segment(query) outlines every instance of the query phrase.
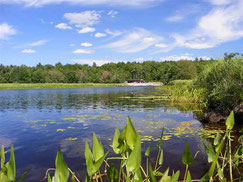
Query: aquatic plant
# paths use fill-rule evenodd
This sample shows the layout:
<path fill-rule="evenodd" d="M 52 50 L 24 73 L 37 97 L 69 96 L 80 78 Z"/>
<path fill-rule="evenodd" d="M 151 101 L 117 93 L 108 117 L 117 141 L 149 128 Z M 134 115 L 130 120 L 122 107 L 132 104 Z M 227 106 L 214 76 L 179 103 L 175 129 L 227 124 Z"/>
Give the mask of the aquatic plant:
<path fill-rule="evenodd" d="M 152 165 L 150 157 L 151 157 L 151 142 L 149 145 L 144 154 L 146 161 L 145 168 L 142 164 L 141 138 L 135 129 L 130 118 L 128 118 L 125 126 L 121 132 L 117 128 L 115 130 L 111 147 L 116 156 L 112 157 L 108 157 L 108 152 L 105 153 L 102 143 L 98 139 L 95 133 L 93 133 L 93 138 L 92 151 L 87 141 L 85 144 L 85 155 L 87 176 L 86 174 L 85 182 L 90 182 L 94 181 L 99 182 L 107 181 L 114 182 L 140 182 L 144 181 L 149 182 L 175 182 L 179 180 L 179 178 L 186 182 L 191 182 L 192 181 L 190 170 L 190 166 L 196 158 L 198 152 L 193 155 L 190 150 L 189 144 L 185 142 L 185 148 L 182 157 L 182 162 L 185 166 L 185 172 L 182 176 L 181 171 L 171 172 L 168 167 L 165 171 L 161 171 L 164 159 L 164 150 L 162 146 L 162 142 L 166 136 L 163 129 L 160 137 L 156 146 L 158 151 L 155 163 Z M 239 137 L 239 142 L 236 150 L 231 149 L 233 140 L 232 134 L 234 126 L 234 114 L 232 110 L 226 122 L 226 133 L 218 132 L 212 141 L 207 138 L 202 138 L 208 158 L 208 162 L 211 164 L 208 172 L 199 180 L 195 180 L 200 182 L 207 181 L 211 182 L 216 181 L 225 182 L 229 180 L 232 182 L 236 180 L 242 181 L 243 177 L 239 168 L 238 170 L 239 165 L 243 163 L 243 136 Z M 81 181 L 70 168 L 69 169 L 60 150 L 58 150 L 55 162 L 55 168 L 49 168 L 46 172 L 44 179 L 48 182 L 69 182 L 67 181 L 77 182 Z M 15 160 L 13 146 L 11 146 L 10 159 L 8 163 L 4 164 L 5 160 L 5 155 L 4 148 L 2 145 L 1 156 L 1 161 L 0 182 L 15 182 L 16 174 Z M 114 161 L 121 164 L 118 168 L 114 165 Z M 26 173 L 17 181 L 20 182 L 23 180 L 26 174 Z M 185 122 L 181 125 L 190 125 L 190 122 Z M 67 140 L 75 140 L 78 138 L 69 138 Z M 233 175 L 238 173 L 237 177 Z"/>
<path fill-rule="evenodd" d="M 0 182 L 22 182 L 25 177 L 27 173 L 24 173 L 17 181 L 16 178 L 16 167 L 15 160 L 14 149 L 13 145 L 11 145 L 9 162 L 5 163 L 5 153 L 4 146 L 1 147 L 1 151 L 0 155 L 1 161 L 0 180 Z"/>

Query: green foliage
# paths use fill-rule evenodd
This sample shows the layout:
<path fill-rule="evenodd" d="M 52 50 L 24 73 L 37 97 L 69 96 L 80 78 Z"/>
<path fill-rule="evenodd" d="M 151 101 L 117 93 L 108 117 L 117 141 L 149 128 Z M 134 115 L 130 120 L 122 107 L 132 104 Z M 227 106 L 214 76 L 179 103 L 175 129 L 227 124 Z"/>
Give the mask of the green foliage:
<path fill-rule="evenodd" d="M 17 181 L 16 178 L 16 166 L 15 161 L 14 148 L 12 144 L 11 146 L 10 153 L 10 157 L 9 161 L 5 164 L 5 155 L 4 146 L 1 147 L 1 155 L 0 153 L 1 163 L 0 180 L 2 182 L 17 182 L 15 181 L 22 182 L 25 177 L 27 173 L 24 173 Z"/>
<path fill-rule="evenodd" d="M 108 63 L 98 67 L 94 62 L 93 66 L 85 65 L 74 64 L 74 65 L 69 64 L 63 65 L 60 63 L 55 64 L 55 66 L 51 65 L 45 65 L 39 64 L 34 67 L 29 67 L 24 65 L 18 66 L 6 66 L 0 65 L 0 83 L 121 83 L 128 79 L 136 78 L 140 78 L 149 81 L 160 81 L 166 84 L 173 80 L 178 79 L 193 79 L 203 70 L 202 66 L 211 62 L 212 61 L 189 61 L 185 60 L 174 62 L 169 60 L 164 62 L 148 61 L 142 63 L 132 62 L 122 63 L 124 62 L 114 63 Z"/>
<path fill-rule="evenodd" d="M 212 110 L 228 114 L 230 110 L 231 110 L 237 105 L 241 103 L 243 99 L 243 89 L 242 85 L 243 81 L 243 58 L 238 58 L 232 59 L 227 58 L 226 60 L 222 60 L 216 61 L 212 64 L 208 64 L 202 72 L 198 77 L 195 82 L 196 88 L 202 88 L 205 90 L 206 96 L 205 98 L 206 100 L 208 110 Z"/>
<path fill-rule="evenodd" d="M 185 149 L 182 157 L 182 161 L 184 165 L 189 165 L 193 163 L 193 161 L 192 154 L 191 154 L 189 146 L 187 142 L 185 144 Z"/>

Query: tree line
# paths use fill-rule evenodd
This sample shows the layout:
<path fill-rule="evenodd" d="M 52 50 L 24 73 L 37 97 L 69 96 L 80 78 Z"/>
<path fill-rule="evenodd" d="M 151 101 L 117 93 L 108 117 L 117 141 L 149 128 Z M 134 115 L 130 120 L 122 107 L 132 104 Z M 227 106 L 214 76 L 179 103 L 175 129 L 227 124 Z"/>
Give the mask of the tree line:
<path fill-rule="evenodd" d="M 166 83 L 172 80 L 181 79 L 192 79 L 196 77 L 200 74 L 204 66 L 211 63 L 216 60 L 201 60 L 196 59 L 195 61 L 182 60 L 177 62 L 173 61 L 158 62 L 154 61 L 146 61 L 142 63 L 136 62 L 128 62 L 108 63 L 101 66 L 97 66 L 94 62 L 92 66 L 87 65 L 75 64 L 68 64 L 64 65 L 59 62 L 54 65 L 46 64 L 48 65 L 43 65 L 40 63 L 33 67 L 24 65 L 18 66 L 11 65 L 9 66 L 4 65 L 0 65 L 0 83 L 121 83 L 128 79 L 134 79 L 136 78 L 143 79 L 148 82 L 151 81 L 160 81 Z"/>

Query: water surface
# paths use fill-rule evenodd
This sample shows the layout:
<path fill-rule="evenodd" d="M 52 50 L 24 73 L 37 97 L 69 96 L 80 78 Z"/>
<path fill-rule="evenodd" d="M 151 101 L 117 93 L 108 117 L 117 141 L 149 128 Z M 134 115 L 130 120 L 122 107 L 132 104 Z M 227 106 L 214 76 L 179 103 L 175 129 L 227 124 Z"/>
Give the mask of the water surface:
<path fill-rule="evenodd" d="M 191 173 L 193 178 L 198 178 L 202 176 L 207 169 L 207 161 L 201 141 L 198 133 L 202 132 L 203 125 L 193 117 L 192 111 L 181 111 L 182 109 L 178 107 L 172 107 L 161 94 L 162 93 L 151 88 L 133 87 L 107 87 L 105 88 L 56 89 L 26 90 L 0 90 L 0 145 L 5 145 L 6 149 L 9 150 L 10 144 L 14 143 L 18 176 L 25 171 L 29 172 L 26 181 L 40 181 L 44 176 L 47 168 L 54 167 L 55 157 L 58 147 L 62 150 L 66 161 L 68 165 L 73 171 L 78 172 L 82 177 L 85 170 L 84 147 L 84 141 L 92 142 L 92 133 L 95 132 L 104 145 L 106 150 L 112 151 L 110 145 L 115 128 L 123 129 L 128 115 L 132 120 L 138 132 L 142 137 L 143 142 L 142 147 L 144 152 L 151 139 L 153 147 L 160 136 L 161 128 L 165 128 L 166 133 L 163 141 L 164 155 L 165 159 L 162 170 L 165 170 L 168 166 L 172 169 L 177 170 L 184 170 L 181 159 L 184 148 L 185 142 L 189 143 L 193 154 L 200 151 L 194 163 L 191 167 Z M 155 156 L 156 152 L 154 149 L 151 155 Z"/>

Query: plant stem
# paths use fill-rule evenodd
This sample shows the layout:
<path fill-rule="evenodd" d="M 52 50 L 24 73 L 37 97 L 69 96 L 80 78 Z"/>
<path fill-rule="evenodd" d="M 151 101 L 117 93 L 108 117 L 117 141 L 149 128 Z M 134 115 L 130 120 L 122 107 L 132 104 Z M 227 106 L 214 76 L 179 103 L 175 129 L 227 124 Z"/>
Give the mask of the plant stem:
<path fill-rule="evenodd" d="M 183 181 L 185 182 L 187 177 L 188 165 L 186 165 L 186 170 L 184 176 L 184 180 Z"/>
<path fill-rule="evenodd" d="M 230 181 L 233 182 L 233 178 L 232 169 L 232 162 L 231 149 L 231 142 L 230 131 L 229 134 L 229 158 L 230 172 Z"/>

